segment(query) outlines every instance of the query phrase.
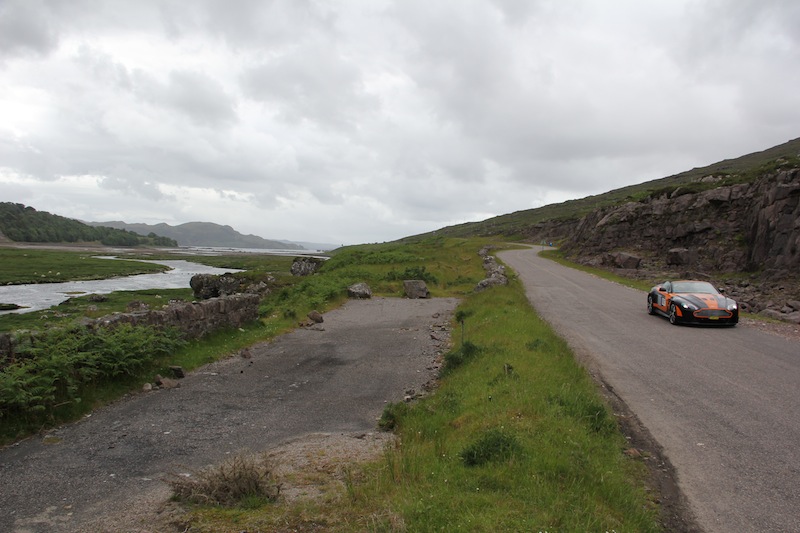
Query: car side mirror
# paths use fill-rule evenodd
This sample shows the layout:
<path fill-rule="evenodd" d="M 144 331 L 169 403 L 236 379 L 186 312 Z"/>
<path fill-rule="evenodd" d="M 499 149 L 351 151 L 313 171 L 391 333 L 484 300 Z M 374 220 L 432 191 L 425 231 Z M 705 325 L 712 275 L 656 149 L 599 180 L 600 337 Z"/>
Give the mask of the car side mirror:
<path fill-rule="evenodd" d="M 721 293 L 724 293 L 725 291 L 725 289 L 720 287 L 719 289 L 718 287 L 718 291 Z"/>
<path fill-rule="evenodd" d="M 659 287 L 658 291 L 661 292 L 667 292 L 665 288 L 661 287 Z"/>

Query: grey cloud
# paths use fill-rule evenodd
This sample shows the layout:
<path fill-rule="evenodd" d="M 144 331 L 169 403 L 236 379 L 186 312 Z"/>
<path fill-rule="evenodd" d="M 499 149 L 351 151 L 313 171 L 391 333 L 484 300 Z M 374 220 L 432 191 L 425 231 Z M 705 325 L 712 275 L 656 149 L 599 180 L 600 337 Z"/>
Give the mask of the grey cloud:
<path fill-rule="evenodd" d="M 163 194 L 154 183 L 136 180 L 130 181 L 117 177 L 106 177 L 99 179 L 99 186 L 103 189 L 120 193 L 128 197 L 135 196 L 141 197 L 153 201 L 158 201 L 170 198 L 169 196 Z"/>
<path fill-rule="evenodd" d="M 265 103 L 281 117 L 291 122 L 306 121 L 334 128 L 350 128 L 363 119 L 363 115 L 376 111 L 379 106 L 378 100 L 366 92 L 358 67 L 340 55 L 336 49 L 320 42 L 287 51 L 275 58 L 245 72 L 242 76 L 242 87 L 248 97 Z"/>
<path fill-rule="evenodd" d="M 307 33 L 319 31 L 331 31 L 335 17 L 331 8 L 325 9 L 325 3 L 309 0 L 275 1 L 265 2 L 261 0 L 246 0 L 238 1 L 234 4 L 222 1 L 209 0 L 205 2 L 207 20 L 204 23 L 205 27 L 223 38 L 233 47 L 249 47 L 256 43 L 260 46 L 295 41 Z M 179 2 L 182 13 L 184 4 Z"/>
<path fill-rule="evenodd" d="M 59 37 L 55 22 L 43 2 L 35 0 L 4 0 L 0 5 L 0 57 L 4 56 L 9 57 L 28 54 L 39 55 L 46 55 L 55 49 L 58 44 Z"/>
<path fill-rule="evenodd" d="M 162 107 L 167 111 L 174 110 L 188 117 L 198 125 L 216 127 L 228 126 L 238 121 L 233 97 L 227 93 L 219 82 L 205 74 L 191 71 L 172 71 L 165 83 L 143 72 L 135 72 L 136 94 L 145 100 Z"/>

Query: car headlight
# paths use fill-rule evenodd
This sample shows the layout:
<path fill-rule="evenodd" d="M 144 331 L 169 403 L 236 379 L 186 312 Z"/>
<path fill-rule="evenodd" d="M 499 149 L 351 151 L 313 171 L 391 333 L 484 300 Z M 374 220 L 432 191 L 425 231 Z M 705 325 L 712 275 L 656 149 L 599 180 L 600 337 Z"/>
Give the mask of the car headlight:
<path fill-rule="evenodd" d="M 736 302 L 732 302 L 727 304 L 727 310 L 732 311 L 738 310 L 737 309 L 738 307 Z"/>
<path fill-rule="evenodd" d="M 693 311 L 698 309 L 698 307 L 687 302 L 681 302 L 680 304 L 683 309 L 691 310 Z"/>

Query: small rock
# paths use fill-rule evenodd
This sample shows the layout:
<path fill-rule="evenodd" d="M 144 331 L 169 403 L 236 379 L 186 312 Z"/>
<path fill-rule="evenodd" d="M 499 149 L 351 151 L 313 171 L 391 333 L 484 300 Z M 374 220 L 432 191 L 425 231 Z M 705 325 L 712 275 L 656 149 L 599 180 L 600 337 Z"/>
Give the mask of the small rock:
<path fill-rule="evenodd" d="M 155 384 L 162 388 L 167 389 L 176 388 L 180 387 L 180 383 L 177 380 L 169 378 L 165 378 L 159 375 L 155 375 Z"/>
<path fill-rule="evenodd" d="M 184 378 L 186 374 L 185 373 L 184 369 L 180 366 L 170 366 L 170 371 L 171 371 L 174 378 L 180 379 Z"/>
<path fill-rule="evenodd" d="M 323 322 L 324 320 L 322 314 L 315 310 L 313 311 L 312 311 L 307 315 L 309 319 L 318 324 Z"/>

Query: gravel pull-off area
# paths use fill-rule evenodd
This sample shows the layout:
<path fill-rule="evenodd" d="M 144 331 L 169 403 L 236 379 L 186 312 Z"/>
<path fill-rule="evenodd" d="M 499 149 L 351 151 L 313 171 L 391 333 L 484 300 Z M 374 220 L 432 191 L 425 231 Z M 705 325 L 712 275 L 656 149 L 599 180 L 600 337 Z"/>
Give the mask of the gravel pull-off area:
<path fill-rule="evenodd" d="M 392 436 L 377 431 L 377 422 L 387 402 L 405 401 L 423 393 L 437 375 L 442 354 L 449 346 L 449 323 L 458 299 L 418 299 L 375 298 L 370 300 L 353 300 L 323 316 L 325 322 L 297 330 L 200 369 L 179 380 L 180 387 L 134 394 L 81 420 L 0 450 L 0 532 L 126 531 L 131 532 L 174 531 L 175 510 L 168 502 L 170 491 L 164 480 L 168 475 L 186 473 L 221 462 L 237 453 L 270 452 L 281 469 L 326 468 L 335 473 L 336 464 L 378 455 Z M 286 485 L 283 491 L 285 498 L 314 494 L 309 487 Z"/>

